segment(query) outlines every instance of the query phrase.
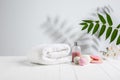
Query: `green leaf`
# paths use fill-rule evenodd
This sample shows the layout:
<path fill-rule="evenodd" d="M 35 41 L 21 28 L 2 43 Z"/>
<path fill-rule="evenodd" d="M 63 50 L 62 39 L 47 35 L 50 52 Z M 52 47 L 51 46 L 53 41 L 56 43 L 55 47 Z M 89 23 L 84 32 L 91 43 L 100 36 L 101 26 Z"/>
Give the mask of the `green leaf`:
<path fill-rule="evenodd" d="M 93 33 L 94 35 L 97 31 L 99 27 L 99 24 L 97 23 L 94 28 L 93 31 L 92 35 Z"/>
<path fill-rule="evenodd" d="M 120 28 L 120 24 L 116 27 L 119 29 Z"/>
<path fill-rule="evenodd" d="M 116 37 L 118 33 L 118 31 L 119 30 L 115 29 L 114 30 L 111 37 L 110 43 L 115 40 Z"/>
<path fill-rule="evenodd" d="M 106 22 L 104 18 L 101 14 L 98 14 L 98 16 L 102 23 L 105 24 Z"/>
<path fill-rule="evenodd" d="M 106 15 L 109 26 L 112 26 L 113 24 L 112 20 L 109 14 L 107 12 Z"/>
<path fill-rule="evenodd" d="M 88 26 L 88 24 L 87 24 L 83 26 L 82 30 L 85 30 Z"/>
<path fill-rule="evenodd" d="M 120 34 L 118 38 L 117 37 L 117 41 L 116 45 L 119 45 L 120 43 Z"/>
<path fill-rule="evenodd" d="M 88 31 L 88 33 L 91 31 L 94 25 L 92 22 L 89 26 Z"/>
<path fill-rule="evenodd" d="M 80 23 L 80 25 L 87 25 L 87 23 Z"/>
<path fill-rule="evenodd" d="M 108 27 L 106 34 L 106 38 L 107 40 L 110 35 L 112 31 L 112 27 Z"/>
<path fill-rule="evenodd" d="M 94 22 L 91 20 L 81 20 L 88 23 Z"/>
<path fill-rule="evenodd" d="M 106 25 L 102 25 L 101 29 L 99 33 L 99 36 L 98 37 L 102 36 L 105 31 L 106 27 Z"/>

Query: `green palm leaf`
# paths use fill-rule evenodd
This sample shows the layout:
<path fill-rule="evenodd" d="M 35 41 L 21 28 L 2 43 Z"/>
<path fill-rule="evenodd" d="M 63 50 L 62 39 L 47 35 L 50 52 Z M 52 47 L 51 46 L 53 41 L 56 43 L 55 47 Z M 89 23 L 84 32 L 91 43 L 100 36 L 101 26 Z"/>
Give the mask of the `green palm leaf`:
<path fill-rule="evenodd" d="M 88 31 L 88 33 L 91 31 L 94 25 L 92 22 L 89 26 Z"/>
<path fill-rule="evenodd" d="M 115 29 L 114 30 L 111 37 L 110 43 L 115 40 L 116 37 L 118 33 L 118 31 L 119 30 Z"/>
<path fill-rule="evenodd" d="M 99 36 L 98 37 L 102 36 L 105 31 L 106 27 L 106 25 L 102 25 L 101 29 L 99 33 Z"/>
<path fill-rule="evenodd" d="M 82 30 L 88 29 L 87 30 L 88 34 L 92 29 L 93 28 L 92 34 L 94 34 L 98 31 L 99 27 L 100 29 L 98 36 L 99 37 L 103 35 L 105 32 L 106 34 L 105 38 L 108 39 L 110 36 L 110 43 L 114 41 L 117 37 L 116 46 L 117 45 L 120 44 L 120 36 L 119 34 L 118 39 L 117 36 L 119 32 L 118 32 L 120 28 L 120 23 L 115 29 L 113 28 L 112 27 L 113 24 L 111 16 L 107 13 L 106 12 L 106 17 L 103 17 L 105 16 L 98 13 L 97 16 L 98 14 L 98 20 L 89 20 L 91 19 L 86 20 L 82 20 L 83 22 L 79 24 L 82 25 Z M 110 26 L 105 25 L 107 24 Z M 95 23 L 95 27 L 94 25 Z M 100 24 L 101 23 L 103 24 Z M 100 26 L 101 25 L 103 26 Z"/>
<path fill-rule="evenodd" d="M 99 24 L 97 23 L 94 28 L 93 31 L 92 35 L 93 33 L 94 35 L 97 31 L 99 27 Z"/>
<path fill-rule="evenodd" d="M 109 14 L 106 13 L 106 15 L 109 26 L 112 26 L 113 24 L 112 20 Z"/>
<path fill-rule="evenodd" d="M 85 30 L 88 26 L 88 24 L 87 24 L 83 26 L 82 30 Z"/>
<path fill-rule="evenodd" d="M 120 34 L 117 40 L 116 45 L 119 45 L 120 43 Z"/>
<path fill-rule="evenodd" d="M 112 27 L 108 27 L 106 34 L 106 38 L 107 40 L 110 35 L 112 31 Z"/>
<path fill-rule="evenodd" d="M 104 18 L 101 14 L 98 14 L 98 16 L 102 23 L 105 24 L 106 22 Z"/>

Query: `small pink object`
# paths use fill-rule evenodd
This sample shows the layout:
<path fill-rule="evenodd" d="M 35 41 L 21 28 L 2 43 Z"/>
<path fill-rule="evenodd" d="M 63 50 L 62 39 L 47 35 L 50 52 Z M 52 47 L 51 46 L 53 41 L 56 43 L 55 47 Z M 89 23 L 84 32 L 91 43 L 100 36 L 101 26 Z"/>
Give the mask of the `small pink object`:
<path fill-rule="evenodd" d="M 84 58 L 80 58 L 79 62 L 78 62 L 80 66 L 84 66 L 86 63 L 86 59 Z"/>
<path fill-rule="evenodd" d="M 91 61 L 90 63 L 102 63 L 102 59 L 98 56 L 94 55 L 92 55 L 90 56 L 92 60 Z"/>
<path fill-rule="evenodd" d="M 101 57 L 94 55 L 89 56 L 94 60 L 99 60 L 100 58 Z"/>
<path fill-rule="evenodd" d="M 80 57 L 81 56 L 80 52 L 72 52 L 72 62 L 74 62 L 74 58 L 77 56 Z"/>

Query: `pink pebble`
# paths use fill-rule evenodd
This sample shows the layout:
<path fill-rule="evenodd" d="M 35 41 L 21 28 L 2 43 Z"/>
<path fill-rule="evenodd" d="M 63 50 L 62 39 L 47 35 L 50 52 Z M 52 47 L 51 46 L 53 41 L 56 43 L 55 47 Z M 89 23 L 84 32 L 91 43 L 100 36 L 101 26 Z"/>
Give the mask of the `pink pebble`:
<path fill-rule="evenodd" d="M 86 59 L 84 58 L 80 58 L 79 63 L 78 61 L 79 65 L 84 66 L 86 63 Z"/>
<path fill-rule="evenodd" d="M 101 57 L 94 55 L 89 56 L 94 60 L 99 60 L 100 58 Z"/>

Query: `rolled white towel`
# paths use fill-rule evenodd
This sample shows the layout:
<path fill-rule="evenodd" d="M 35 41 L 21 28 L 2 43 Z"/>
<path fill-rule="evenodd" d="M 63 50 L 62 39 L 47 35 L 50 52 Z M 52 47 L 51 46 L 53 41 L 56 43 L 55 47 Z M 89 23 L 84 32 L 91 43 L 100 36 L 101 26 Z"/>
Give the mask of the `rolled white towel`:
<path fill-rule="evenodd" d="M 60 58 L 65 57 L 69 55 L 71 50 L 69 45 L 63 44 L 53 44 L 50 46 L 46 47 L 42 50 L 42 54 L 44 54 L 44 56 L 51 58 Z"/>
<path fill-rule="evenodd" d="M 36 47 L 32 48 L 32 50 L 28 56 L 29 61 L 34 63 L 45 64 L 55 64 L 69 62 L 71 61 L 71 56 L 69 56 L 69 55 L 71 51 L 71 49 L 69 45 L 65 44 L 43 44 L 41 45 L 40 45 Z"/>

